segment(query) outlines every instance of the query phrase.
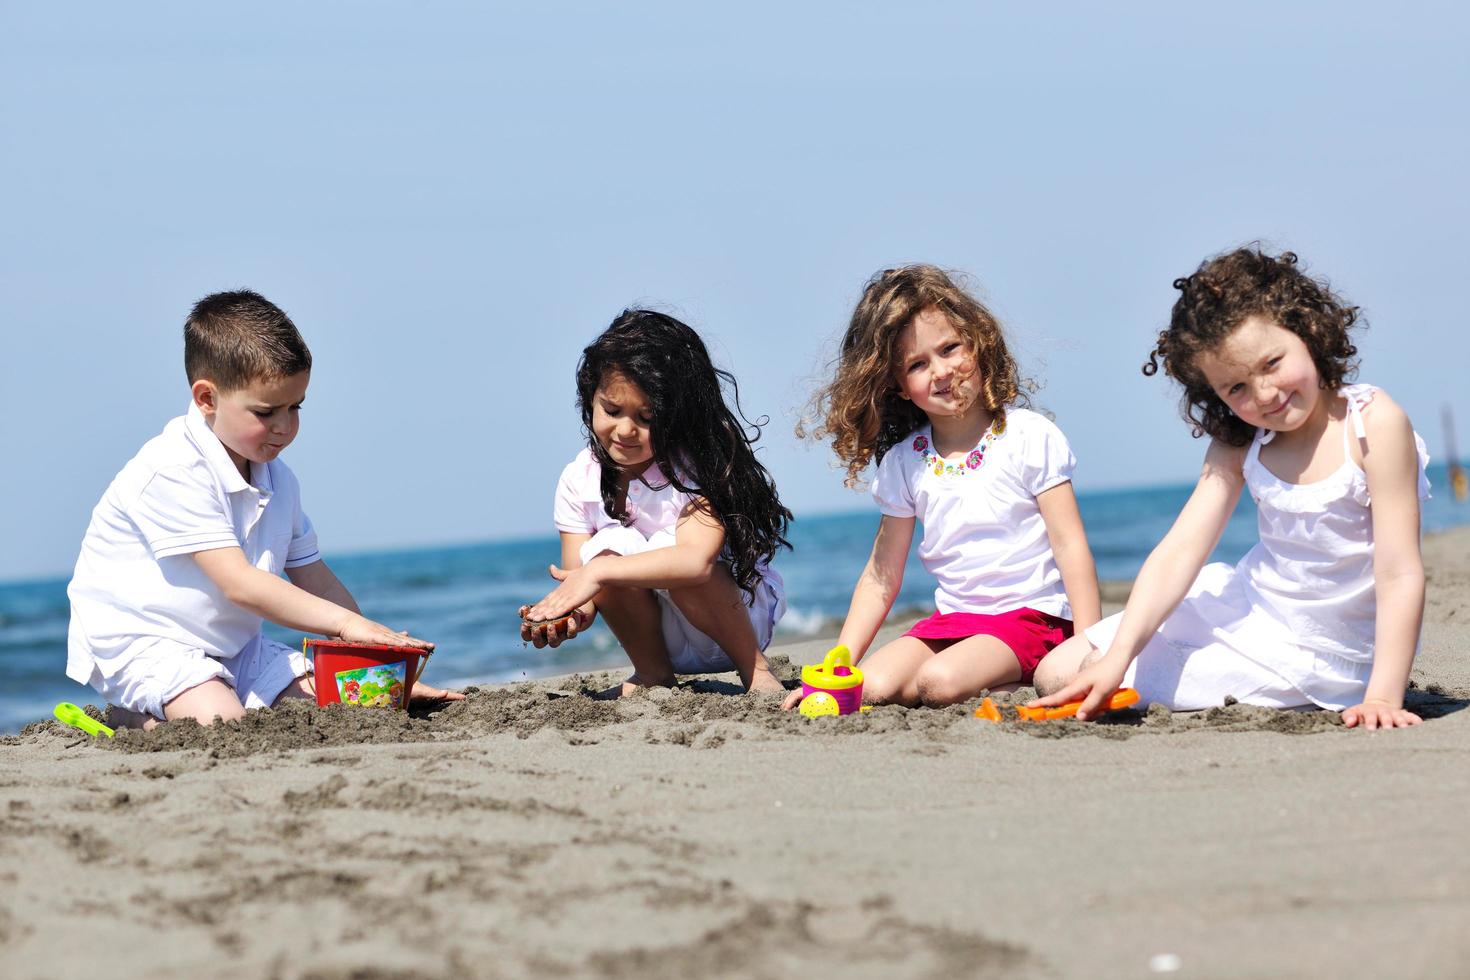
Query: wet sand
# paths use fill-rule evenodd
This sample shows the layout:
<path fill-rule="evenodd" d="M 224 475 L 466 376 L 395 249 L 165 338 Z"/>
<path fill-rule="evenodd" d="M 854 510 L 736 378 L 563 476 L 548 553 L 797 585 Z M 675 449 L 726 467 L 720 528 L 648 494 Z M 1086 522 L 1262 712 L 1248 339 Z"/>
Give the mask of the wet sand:
<path fill-rule="evenodd" d="M 595 698 L 620 672 L 472 690 L 469 701 L 402 713 L 295 705 L 213 728 L 181 723 L 96 741 L 48 721 L 0 742 L 0 952 L 6 976 L 121 975 L 256 977 L 623 976 L 1077 976 L 1279 976 L 1358 972 L 1404 977 L 1459 977 L 1470 960 L 1470 711 L 1470 528 L 1425 540 L 1430 579 L 1424 639 L 1408 701 L 1429 720 L 1414 730 L 1374 733 L 1345 730 L 1335 714 L 1277 712 L 1234 705 L 1194 714 L 1126 711 L 1104 723 L 986 724 L 971 717 L 973 704 L 940 711 L 884 707 L 854 718 L 808 720 L 775 711 L 775 699 L 737 696 L 732 677 L 715 677 L 617 702 Z M 788 676 L 826 650 L 826 639 L 784 647 L 776 664 Z"/>

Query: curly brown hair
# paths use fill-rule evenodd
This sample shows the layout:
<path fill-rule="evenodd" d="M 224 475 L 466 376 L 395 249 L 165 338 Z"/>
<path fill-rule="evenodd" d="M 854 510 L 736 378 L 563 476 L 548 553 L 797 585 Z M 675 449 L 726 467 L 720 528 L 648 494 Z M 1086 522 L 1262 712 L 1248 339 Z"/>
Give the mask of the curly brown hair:
<path fill-rule="evenodd" d="M 1194 274 L 1173 281 L 1181 294 L 1173 306 L 1169 326 L 1159 333 L 1156 345 L 1141 370 L 1152 377 L 1162 365 L 1167 375 L 1182 384 L 1181 413 L 1197 438 L 1206 434 L 1234 447 L 1249 445 L 1255 430 L 1233 413 L 1213 390 L 1196 364 L 1199 353 L 1214 351 L 1246 320 L 1254 316 L 1270 319 L 1301 338 L 1314 360 L 1323 390 L 1336 391 L 1357 372 L 1356 351 L 1348 333 L 1360 320 L 1359 310 L 1332 292 L 1326 282 L 1309 276 L 1298 266 L 1298 257 L 1288 250 L 1275 257 L 1264 252 L 1259 242 L 1206 259 Z"/>
<path fill-rule="evenodd" d="M 898 336 L 922 311 L 937 310 L 948 318 L 974 358 L 981 382 L 976 398 L 997 418 L 1003 418 L 1008 405 L 1029 403 L 1029 384 L 1021 380 L 1016 362 L 1009 352 L 998 319 L 955 280 L 959 277 L 931 265 L 917 264 L 880 271 L 868 281 L 842 340 L 832 381 L 818 390 L 796 430 L 799 438 L 830 439 L 836 455 L 846 468 L 845 486 L 855 488 L 864 469 L 928 420 L 923 411 L 900 396 L 897 380 Z"/>

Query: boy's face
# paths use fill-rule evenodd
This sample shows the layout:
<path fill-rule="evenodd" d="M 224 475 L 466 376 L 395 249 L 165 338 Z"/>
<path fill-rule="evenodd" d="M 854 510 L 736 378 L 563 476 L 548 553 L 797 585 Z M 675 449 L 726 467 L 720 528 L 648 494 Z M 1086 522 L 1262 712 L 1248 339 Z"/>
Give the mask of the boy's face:
<path fill-rule="evenodd" d="M 310 379 L 310 371 L 305 371 L 280 379 L 253 382 L 238 390 L 222 391 L 211 381 L 201 378 L 191 387 L 195 402 L 214 434 L 224 446 L 244 478 L 249 480 L 249 462 L 266 463 L 275 458 L 293 441 L 299 430 L 299 413 Z"/>

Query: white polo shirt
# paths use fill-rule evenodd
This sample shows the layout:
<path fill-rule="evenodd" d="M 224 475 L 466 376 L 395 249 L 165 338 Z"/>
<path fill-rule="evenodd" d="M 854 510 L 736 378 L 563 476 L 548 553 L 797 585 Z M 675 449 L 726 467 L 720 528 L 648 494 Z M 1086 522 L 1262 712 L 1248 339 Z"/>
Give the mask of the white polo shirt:
<path fill-rule="evenodd" d="M 68 590 L 71 606 L 67 676 L 87 684 L 95 670 L 110 678 L 134 647 L 167 637 L 219 659 L 233 658 L 261 631 L 262 618 L 228 601 L 190 555 L 196 552 L 238 545 L 252 564 L 273 574 L 320 560 L 315 531 L 301 508 L 298 482 L 284 462 L 251 463 L 251 481 L 246 482 L 194 404 L 186 415 L 170 421 L 117 475 L 94 510 Z"/>
<path fill-rule="evenodd" d="M 553 513 L 554 523 L 559 532 L 593 534 L 607 527 L 619 524 L 605 512 L 601 495 L 601 466 L 589 448 L 584 448 L 564 469 L 557 487 Z M 639 479 L 630 480 L 626 503 L 632 526 L 648 539 L 661 530 L 673 530 L 684 509 L 697 496 L 677 490 L 666 478 L 657 463 L 651 463 Z"/>
<path fill-rule="evenodd" d="M 1007 411 L 1003 432 L 985 439 L 960 461 L 939 460 L 934 456 L 932 429 L 925 425 L 889 449 L 878 466 L 871 493 L 883 515 L 918 519 L 924 529 L 918 557 L 937 582 L 935 601 L 938 612 L 996 614 L 1026 607 L 1070 620 L 1071 611 L 1036 498 L 1045 491 L 1070 480 L 1076 461 L 1063 434 L 1049 419 L 1035 412 L 1019 408 Z"/>

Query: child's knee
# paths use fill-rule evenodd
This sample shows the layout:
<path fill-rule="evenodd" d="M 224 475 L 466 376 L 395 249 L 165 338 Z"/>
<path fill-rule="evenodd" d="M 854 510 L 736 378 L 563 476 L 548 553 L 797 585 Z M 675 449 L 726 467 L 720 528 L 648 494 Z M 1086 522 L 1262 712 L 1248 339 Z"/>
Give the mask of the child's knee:
<path fill-rule="evenodd" d="M 1036 666 L 1032 683 L 1039 696 L 1047 696 L 1061 689 L 1073 679 L 1080 670 L 1079 658 L 1075 657 L 1056 658 L 1049 655 Z"/>
<path fill-rule="evenodd" d="M 920 668 L 915 678 L 915 682 L 920 701 L 927 707 L 943 707 L 969 699 L 974 693 L 972 679 L 945 661 L 936 659 L 925 664 Z"/>
<path fill-rule="evenodd" d="M 885 704 L 901 700 L 903 684 L 906 679 L 890 671 L 865 669 L 863 683 L 863 701 L 875 704 Z"/>
<path fill-rule="evenodd" d="M 622 586 L 604 586 L 594 598 L 594 603 L 598 609 L 606 611 L 610 609 L 614 611 L 657 607 L 657 599 L 651 589 Z"/>
<path fill-rule="evenodd" d="M 280 692 L 272 702 L 271 706 L 276 707 L 289 700 L 315 700 L 315 685 L 310 675 L 304 675 L 296 678 Z"/>
<path fill-rule="evenodd" d="M 1057 646 L 1042 659 L 1034 671 L 1033 684 L 1039 695 L 1046 696 L 1059 690 L 1074 678 L 1081 669 L 1101 654 L 1095 650 L 1085 636 L 1077 635 Z"/>
<path fill-rule="evenodd" d="M 1034 671 L 1032 684 L 1039 696 L 1046 696 L 1060 689 L 1066 682 L 1067 678 L 1059 660 L 1049 655 L 1039 662 Z"/>
<path fill-rule="evenodd" d="M 245 709 L 234 689 L 222 680 L 214 679 L 187 689 L 169 701 L 164 707 L 165 720 L 171 721 L 189 718 L 203 725 L 213 724 L 216 720 L 225 722 L 241 720 L 245 715 Z"/>

